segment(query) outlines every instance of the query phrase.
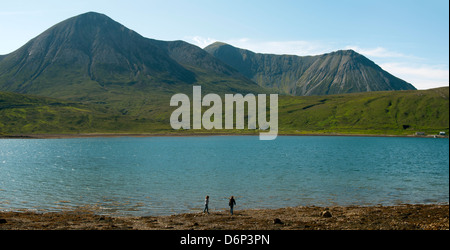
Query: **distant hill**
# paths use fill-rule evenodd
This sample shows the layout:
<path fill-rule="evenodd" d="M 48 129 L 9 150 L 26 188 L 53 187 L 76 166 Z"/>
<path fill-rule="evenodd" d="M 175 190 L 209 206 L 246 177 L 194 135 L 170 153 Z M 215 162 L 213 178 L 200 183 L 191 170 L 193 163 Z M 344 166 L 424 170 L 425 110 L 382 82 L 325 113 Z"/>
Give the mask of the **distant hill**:
<path fill-rule="evenodd" d="M 121 102 L 125 107 L 130 102 L 154 100 L 178 92 L 191 93 L 193 85 L 201 85 L 207 90 L 220 93 L 225 92 L 257 93 L 266 91 L 255 83 L 245 77 L 236 70 L 217 59 L 198 47 L 182 41 L 167 42 L 146 38 L 118 23 L 105 15 L 93 12 L 89 12 L 66 20 L 53 26 L 12 53 L 0 57 L 0 90 L 21 93 L 25 93 L 81 101 L 104 102 Z"/>
<path fill-rule="evenodd" d="M 244 75 L 256 82 L 261 86 L 275 90 L 285 94 L 301 96 L 324 95 L 375 91 L 398 90 L 415 90 L 414 86 L 390 74 L 382 69 L 372 61 L 352 50 L 339 51 L 317 56 L 308 56 L 278 55 L 255 53 L 251 51 L 234 47 L 225 43 L 217 42 L 206 47 L 204 50 L 236 69 Z"/>

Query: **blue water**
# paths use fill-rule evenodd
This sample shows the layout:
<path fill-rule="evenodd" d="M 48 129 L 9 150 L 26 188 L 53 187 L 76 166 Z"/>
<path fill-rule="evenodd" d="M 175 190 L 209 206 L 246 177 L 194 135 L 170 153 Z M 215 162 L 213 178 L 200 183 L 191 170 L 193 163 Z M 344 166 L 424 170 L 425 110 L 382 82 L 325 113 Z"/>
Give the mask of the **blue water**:
<path fill-rule="evenodd" d="M 71 139 L 0 139 L 0 210 L 21 210 L 54 211 L 84 207 L 95 210 L 101 214 L 124 215 L 166 215 L 176 213 L 202 211 L 205 194 L 210 196 L 210 211 L 226 210 L 228 196 L 235 195 L 237 204 L 236 209 L 255 208 L 276 208 L 288 206 L 379 205 L 393 205 L 405 203 L 449 203 L 449 139 L 416 138 L 279 136 L 275 141 L 260 141 L 257 136 L 214 136 L 208 137 L 93 138 Z"/>

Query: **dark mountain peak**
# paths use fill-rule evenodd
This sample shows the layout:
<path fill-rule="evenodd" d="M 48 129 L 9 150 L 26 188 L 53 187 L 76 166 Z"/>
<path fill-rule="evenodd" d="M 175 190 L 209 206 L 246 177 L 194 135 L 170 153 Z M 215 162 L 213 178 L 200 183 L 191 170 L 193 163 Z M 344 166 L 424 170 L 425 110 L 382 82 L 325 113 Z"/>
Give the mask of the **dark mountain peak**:
<path fill-rule="evenodd" d="M 42 34 L 49 32 L 59 35 L 64 35 L 68 39 L 72 40 L 73 43 L 78 43 L 81 38 L 91 42 L 96 39 L 103 39 L 103 42 L 110 43 L 116 41 L 113 39 L 121 38 L 120 36 L 133 39 L 138 38 L 142 38 L 139 34 L 127 28 L 123 25 L 115 21 L 106 15 L 95 12 L 89 12 L 70 18 L 55 25 Z"/>
<path fill-rule="evenodd" d="M 244 49 L 236 47 L 226 43 L 217 41 L 211 44 L 204 48 L 204 50 L 213 55 L 216 54 L 221 54 L 227 56 L 231 54 L 236 54 L 234 55 L 241 54 L 246 54 L 248 53 L 255 54 L 255 53 L 249 50 Z"/>
<path fill-rule="evenodd" d="M 217 53 L 225 54 L 234 53 L 239 53 L 239 51 L 244 51 L 244 50 L 233 46 L 226 43 L 220 42 L 215 42 L 211 44 L 204 48 L 204 50 L 213 55 Z"/>
<path fill-rule="evenodd" d="M 75 28 L 84 28 L 87 26 L 103 27 L 110 26 L 117 28 L 118 28 L 123 31 L 125 30 L 129 31 L 126 27 L 119 23 L 114 20 L 108 16 L 104 14 L 95 12 L 87 12 L 67 19 L 53 26 L 53 27 L 63 25 L 79 25 L 77 26 L 72 26 Z"/>
<path fill-rule="evenodd" d="M 351 49 L 346 49 L 348 50 L 339 50 L 328 53 L 327 53 L 320 56 L 332 56 L 347 57 L 351 58 L 364 57 L 364 56 L 355 51 Z"/>
<path fill-rule="evenodd" d="M 358 53 L 351 49 L 346 49 L 348 50 L 339 50 L 335 52 L 338 53 L 345 55 L 359 55 Z"/>
<path fill-rule="evenodd" d="M 88 13 L 81 14 L 77 16 L 72 17 L 54 25 L 47 30 L 43 34 L 50 32 L 60 32 L 63 30 L 65 30 L 67 34 L 75 35 L 74 31 L 81 31 L 79 30 L 90 31 L 95 30 L 101 28 L 114 28 L 123 31 L 127 30 L 124 26 L 105 15 L 100 13 L 94 12 L 86 12 Z"/>
<path fill-rule="evenodd" d="M 221 48 L 228 48 L 239 49 L 227 43 L 222 42 L 218 41 L 216 42 L 215 42 L 205 47 L 204 50 L 208 51 L 209 50 L 213 50 Z"/>
<path fill-rule="evenodd" d="M 92 11 L 90 11 L 85 13 L 84 13 L 74 17 L 70 18 L 71 19 L 78 19 L 82 18 L 87 19 L 100 19 L 98 18 L 112 20 L 111 18 L 104 14 Z"/>
<path fill-rule="evenodd" d="M 207 46 L 208 47 L 212 47 L 210 48 L 214 47 L 227 46 L 232 46 L 228 44 L 223 42 L 217 41 Z"/>
<path fill-rule="evenodd" d="M 56 26 L 67 23 L 87 22 L 100 24 L 106 22 L 115 22 L 111 18 L 104 14 L 91 11 L 92 12 L 88 12 L 72 17 L 67 19 L 53 26 L 53 27 Z"/>
<path fill-rule="evenodd" d="M 29 57 L 43 58 L 42 56 L 55 60 L 64 59 L 65 56 L 73 58 L 73 52 L 79 52 L 85 56 L 92 58 L 97 54 L 107 52 L 111 54 L 123 54 L 125 50 L 129 50 L 130 46 L 137 41 L 144 39 L 140 35 L 113 20 L 106 15 L 94 12 L 89 12 L 68 19 L 57 24 L 48 29 L 25 45 L 22 49 L 26 49 Z M 69 50 L 71 55 L 65 55 Z"/>

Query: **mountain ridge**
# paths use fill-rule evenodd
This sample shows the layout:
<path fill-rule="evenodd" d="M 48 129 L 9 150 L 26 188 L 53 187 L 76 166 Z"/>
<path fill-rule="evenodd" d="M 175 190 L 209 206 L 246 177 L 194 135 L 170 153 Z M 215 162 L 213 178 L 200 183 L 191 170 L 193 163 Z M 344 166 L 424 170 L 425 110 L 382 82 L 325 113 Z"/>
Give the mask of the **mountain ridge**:
<path fill-rule="evenodd" d="M 322 95 L 348 93 L 390 90 L 415 90 L 414 86 L 394 76 L 387 72 L 370 60 L 363 56 L 352 50 L 341 50 L 320 55 L 312 56 L 281 55 L 271 54 L 257 53 L 221 42 L 216 42 L 204 48 L 204 50 L 233 67 L 250 79 L 256 82 L 261 86 L 277 90 L 281 93 L 300 96 L 307 95 Z"/>
<path fill-rule="evenodd" d="M 218 92 L 246 93 L 255 92 L 276 93 L 301 96 L 306 95 L 322 95 L 371 91 L 416 89 L 412 85 L 390 74 L 365 57 L 351 50 L 342 50 L 316 56 L 281 55 L 256 53 L 219 42 L 214 43 L 203 49 L 183 41 L 162 41 L 144 37 L 103 14 L 92 12 L 88 12 L 68 19 L 54 25 L 12 53 L 0 56 L 0 90 L 34 94 L 52 97 L 60 97 L 78 100 L 120 99 L 117 95 L 120 91 L 131 92 L 137 91 L 173 93 L 182 91 L 186 92 L 194 84 L 202 85 L 208 90 Z"/>

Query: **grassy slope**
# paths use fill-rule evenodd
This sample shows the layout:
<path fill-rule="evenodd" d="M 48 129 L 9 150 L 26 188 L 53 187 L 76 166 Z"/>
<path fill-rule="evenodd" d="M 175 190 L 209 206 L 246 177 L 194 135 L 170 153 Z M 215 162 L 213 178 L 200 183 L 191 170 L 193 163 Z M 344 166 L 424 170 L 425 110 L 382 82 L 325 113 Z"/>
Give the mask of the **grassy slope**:
<path fill-rule="evenodd" d="M 123 109 L 116 109 L 104 104 L 86 104 L 73 102 L 57 99 L 48 98 L 4 92 L 0 92 L 0 135 L 23 134 L 41 134 L 64 133 L 70 134 L 83 133 L 96 133 L 98 132 L 109 133 L 133 131 L 142 132 L 147 131 L 151 132 L 149 128 L 159 131 L 163 130 L 165 126 L 157 117 L 151 120 L 144 117 L 140 117 L 124 114 Z"/>
<path fill-rule="evenodd" d="M 297 132 L 304 133 L 309 131 L 330 133 L 334 132 L 370 134 L 412 134 L 416 131 L 423 131 L 429 133 L 436 133 L 440 131 L 448 131 L 449 123 L 449 87 L 419 91 L 388 91 L 326 96 L 300 97 L 288 97 L 280 99 L 280 117 L 279 121 L 284 132 Z"/>
<path fill-rule="evenodd" d="M 334 133 L 357 134 L 381 134 L 404 135 L 412 134 L 417 131 L 423 131 L 430 134 L 434 134 L 440 131 L 449 132 L 449 87 L 419 91 L 393 91 L 321 96 L 298 97 L 286 96 L 279 96 L 279 120 L 280 134 Z M 48 98 L 4 92 L 0 92 L 0 135 L 22 134 L 95 133 L 195 133 L 258 133 L 254 130 L 217 130 L 213 131 L 197 130 L 173 131 L 170 126 L 169 117 L 175 107 L 170 107 L 168 101 L 171 97 L 130 96 L 129 102 L 122 100 L 116 103 L 92 103 L 74 102 Z M 208 93 L 202 92 L 203 96 Z"/>

